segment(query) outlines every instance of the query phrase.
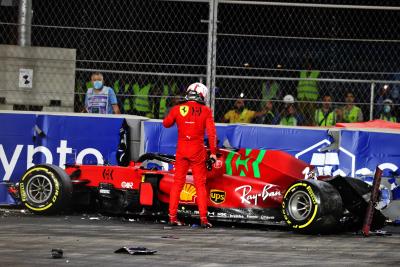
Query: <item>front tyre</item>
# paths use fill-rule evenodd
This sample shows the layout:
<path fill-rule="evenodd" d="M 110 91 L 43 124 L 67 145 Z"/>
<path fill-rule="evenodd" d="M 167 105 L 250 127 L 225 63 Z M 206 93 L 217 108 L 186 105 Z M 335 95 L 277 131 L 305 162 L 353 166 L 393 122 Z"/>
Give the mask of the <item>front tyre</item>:
<path fill-rule="evenodd" d="M 21 200 L 25 207 L 37 214 L 54 214 L 65 210 L 70 205 L 72 196 L 72 184 L 70 178 L 64 171 L 64 170 L 57 166 L 48 164 L 34 166 L 27 170 L 22 177 L 19 184 Z"/>
<path fill-rule="evenodd" d="M 293 230 L 304 233 L 314 234 L 331 232 L 338 227 L 340 219 L 343 213 L 342 200 L 338 191 L 333 186 L 326 182 L 315 180 L 303 180 L 295 183 L 286 191 L 282 205 L 282 213 L 285 221 Z"/>

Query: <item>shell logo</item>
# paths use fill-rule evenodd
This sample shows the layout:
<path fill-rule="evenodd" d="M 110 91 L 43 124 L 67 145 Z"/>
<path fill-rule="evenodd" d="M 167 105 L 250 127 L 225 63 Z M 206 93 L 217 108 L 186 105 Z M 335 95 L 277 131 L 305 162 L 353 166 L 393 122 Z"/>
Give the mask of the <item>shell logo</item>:
<path fill-rule="evenodd" d="M 186 183 L 183 188 L 180 194 L 180 201 L 183 202 L 189 203 L 193 203 L 195 202 L 196 194 L 197 193 L 196 190 L 195 186 L 192 184 Z"/>

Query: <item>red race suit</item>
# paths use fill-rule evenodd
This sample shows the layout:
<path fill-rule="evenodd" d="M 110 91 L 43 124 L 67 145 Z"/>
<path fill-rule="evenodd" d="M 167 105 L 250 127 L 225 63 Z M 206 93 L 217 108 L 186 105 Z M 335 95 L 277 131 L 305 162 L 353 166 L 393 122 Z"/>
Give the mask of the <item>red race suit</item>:
<path fill-rule="evenodd" d="M 185 183 L 189 168 L 191 167 L 197 194 L 197 202 L 200 218 L 206 218 L 207 214 L 207 206 L 206 177 L 206 149 L 204 143 L 204 135 L 206 130 L 208 135 L 210 150 L 212 154 L 216 154 L 216 131 L 211 109 L 203 104 L 189 100 L 173 107 L 163 121 L 164 127 L 168 128 L 176 123 L 178 130 L 178 140 L 177 145 L 174 182 L 170 193 L 169 212 L 170 217 L 176 217 L 181 192 Z"/>

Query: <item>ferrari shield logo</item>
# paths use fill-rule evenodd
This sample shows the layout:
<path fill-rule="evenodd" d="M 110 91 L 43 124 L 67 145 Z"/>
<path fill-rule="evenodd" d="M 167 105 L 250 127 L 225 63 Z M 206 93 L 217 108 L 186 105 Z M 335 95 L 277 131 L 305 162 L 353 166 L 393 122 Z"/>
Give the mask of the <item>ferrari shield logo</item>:
<path fill-rule="evenodd" d="M 218 204 L 220 204 L 224 202 L 225 201 L 226 193 L 225 191 L 215 189 L 211 189 L 210 192 L 210 199 L 213 203 Z"/>
<path fill-rule="evenodd" d="M 189 106 L 183 105 L 184 106 L 180 106 L 180 113 L 183 117 L 187 115 L 189 111 Z"/>

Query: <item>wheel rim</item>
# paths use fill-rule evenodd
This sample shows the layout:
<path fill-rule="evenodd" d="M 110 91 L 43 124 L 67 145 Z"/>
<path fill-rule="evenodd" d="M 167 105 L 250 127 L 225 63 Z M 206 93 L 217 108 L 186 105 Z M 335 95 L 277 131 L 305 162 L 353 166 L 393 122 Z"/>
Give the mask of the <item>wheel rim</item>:
<path fill-rule="evenodd" d="M 288 206 L 290 215 L 295 219 L 295 220 L 300 221 L 307 219 L 311 212 L 312 206 L 312 202 L 310 197 L 306 192 L 302 191 L 298 191 L 293 194 L 289 201 L 289 205 Z"/>
<path fill-rule="evenodd" d="M 47 177 L 43 175 L 34 175 L 29 181 L 27 185 L 27 193 L 28 197 L 32 202 L 37 203 L 42 203 L 47 201 L 51 196 L 51 194 L 53 190 L 53 186 L 50 179 Z"/>

